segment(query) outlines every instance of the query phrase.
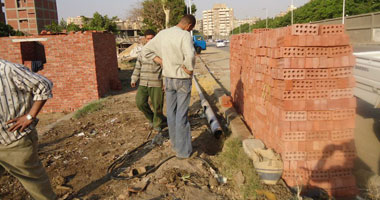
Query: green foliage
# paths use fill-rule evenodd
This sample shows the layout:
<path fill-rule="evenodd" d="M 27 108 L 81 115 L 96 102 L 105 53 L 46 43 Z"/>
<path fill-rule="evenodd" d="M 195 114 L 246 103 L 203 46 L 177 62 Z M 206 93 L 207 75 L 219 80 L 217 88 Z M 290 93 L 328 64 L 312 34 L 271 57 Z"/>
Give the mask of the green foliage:
<path fill-rule="evenodd" d="M 115 20 L 118 18 L 116 17 L 109 18 L 107 15 L 103 16 L 97 12 L 96 11 L 93 15 L 93 18 L 87 18 L 83 16 L 82 17 L 84 23 L 83 28 L 83 30 L 87 30 L 106 31 L 116 33 L 118 32 L 117 26 L 115 22 Z"/>
<path fill-rule="evenodd" d="M 143 19 L 144 24 L 143 31 L 150 29 L 157 31 L 161 30 L 165 28 L 165 14 L 163 9 L 162 0 L 144 0 L 141 5 L 141 14 L 144 20 Z M 170 10 L 169 22 L 169 26 L 175 26 L 186 13 L 187 15 L 187 10 L 186 5 L 184 0 L 167 0 L 166 5 Z M 195 5 L 193 3 L 192 8 L 193 15 L 197 10 Z"/>
<path fill-rule="evenodd" d="M 65 30 L 68 32 L 73 31 L 77 32 L 78 31 L 97 30 L 95 31 L 106 31 L 111 32 L 117 34 L 118 32 L 117 26 L 115 22 L 116 19 L 117 21 L 117 17 L 115 17 L 109 18 L 107 15 L 103 16 L 98 13 L 98 12 L 94 12 L 93 18 L 89 18 L 82 16 L 83 24 L 84 22 L 83 28 L 82 28 L 77 25 L 73 23 L 67 24 L 67 22 L 63 19 L 62 18 L 59 24 L 53 21 L 51 25 L 49 25 L 45 26 L 45 29 L 53 33 L 59 33 Z"/>
<path fill-rule="evenodd" d="M 312 0 L 298 9 L 294 10 L 294 23 L 307 23 L 322 20 L 341 17 L 342 13 L 343 0 Z M 346 0 L 346 15 L 355 15 L 367 13 L 372 12 L 380 11 L 380 1 L 376 0 Z M 268 28 L 274 28 L 287 26 L 291 24 L 291 12 L 282 17 L 270 18 L 268 20 Z M 248 32 L 253 29 L 266 27 L 266 19 L 263 19 L 252 25 L 249 28 L 245 25 L 240 26 L 241 32 Z M 239 33 L 239 26 L 232 31 L 233 34 Z"/>
<path fill-rule="evenodd" d="M 77 25 L 73 23 L 69 23 L 71 24 L 68 24 L 66 28 L 67 32 L 71 32 L 72 31 L 76 32 L 81 31 L 81 28 Z"/>
<path fill-rule="evenodd" d="M 59 33 L 63 31 L 64 27 L 63 27 L 59 24 L 57 24 L 54 20 L 51 25 L 46 25 L 45 28 L 46 30 L 51 32 L 54 33 Z"/>
<path fill-rule="evenodd" d="M 16 30 L 14 30 L 12 26 L 5 24 L 0 22 L 0 37 L 15 36 L 23 36 L 24 34 L 23 32 Z"/>
<path fill-rule="evenodd" d="M 64 29 L 68 28 L 67 27 L 67 23 L 62 17 L 59 25 Z"/>
<path fill-rule="evenodd" d="M 104 100 L 96 100 L 98 101 L 94 101 L 86 105 L 80 109 L 75 112 L 74 117 L 76 119 L 78 119 L 82 117 L 86 116 L 86 115 L 96 111 L 101 110 L 104 106 L 103 104 Z"/>

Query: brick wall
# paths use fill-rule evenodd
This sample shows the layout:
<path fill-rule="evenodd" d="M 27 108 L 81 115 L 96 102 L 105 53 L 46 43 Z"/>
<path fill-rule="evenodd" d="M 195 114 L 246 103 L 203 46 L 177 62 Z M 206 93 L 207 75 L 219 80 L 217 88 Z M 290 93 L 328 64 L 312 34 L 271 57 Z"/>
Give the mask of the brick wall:
<path fill-rule="evenodd" d="M 263 140 L 267 147 L 275 149 L 281 155 L 284 162 L 284 169 L 283 178 L 289 186 L 303 185 L 306 189 L 321 188 L 333 196 L 355 196 L 357 189 L 352 171 L 355 155 L 354 137 L 356 100 L 353 95 L 353 90 L 355 83 L 352 73 L 355 60 L 348 36 L 344 32 L 344 27 L 340 25 L 321 25 L 297 24 L 292 26 L 278 29 L 257 29 L 249 34 L 233 35 L 231 41 L 231 89 L 234 105 L 243 116 L 255 137 Z"/>
<path fill-rule="evenodd" d="M 44 70 L 38 72 L 50 79 L 54 84 L 53 92 L 54 98 L 48 101 L 44 108 L 43 112 L 53 112 L 72 111 L 84 105 L 105 95 L 111 89 L 111 84 L 116 85 L 116 89 L 120 84 L 117 74 L 118 72 L 116 55 L 112 57 L 112 49 L 114 53 L 116 48 L 113 34 L 88 32 L 82 33 L 71 33 L 67 35 L 43 35 L 32 37 L 6 37 L 0 38 L 0 58 L 13 62 L 23 64 L 30 67 L 33 60 L 39 60 L 43 59 L 41 55 L 45 55 L 46 62 L 44 65 Z M 46 38 L 47 41 L 22 43 L 18 42 L 12 42 L 12 39 L 23 39 L 25 38 Z M 107 50 L 101 50 L 103 48 Z"/>

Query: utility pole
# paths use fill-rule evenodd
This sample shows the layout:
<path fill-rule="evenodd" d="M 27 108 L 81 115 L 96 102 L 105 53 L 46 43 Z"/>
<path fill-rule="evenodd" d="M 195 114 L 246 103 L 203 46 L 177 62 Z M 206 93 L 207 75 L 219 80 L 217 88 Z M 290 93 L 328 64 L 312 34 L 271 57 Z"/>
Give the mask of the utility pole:
<path fill-rule="evenodd" d="M 265 8 L 266 12 L 266 28 L 268 28 L 268 10 L 269 9 Z"/>
<path fill-rule="evenodd" d="M 192 1 L 193 0 L 188 0 L 188 12 L 189 10 L 188 14 L 192 14 L 191 6 L 193 5 L 191 5 Z M 193 31 L 191 30 L 190 34 L 191 32 L 191 36 L 193 36 Z"/>
<path fill-rule="evenodd" d="M 189 14 L 192 14 L 191 3 L 192 0 L 188 0 L 189 10 Z"/>
<path fill-rule="evenodd" d="M 342 20 L 342 24 L 345 24 L 345 0 L 343 0 L 343 7 Z"/>
<path fill-rule="evenodd" d="M 294 16 L 293 11 L 294 9 L 294 7 L 293 3 L 294 5 L 293 0 L 291 0 L 291 25 L 293 25 L 294 19 L 293 18 Z"/>

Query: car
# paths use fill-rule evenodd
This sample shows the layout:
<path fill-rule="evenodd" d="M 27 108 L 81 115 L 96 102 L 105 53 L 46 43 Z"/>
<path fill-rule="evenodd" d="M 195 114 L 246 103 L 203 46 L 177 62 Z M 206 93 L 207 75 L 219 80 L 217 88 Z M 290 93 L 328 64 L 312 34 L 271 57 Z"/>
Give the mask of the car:
<path fill-rule="evenodd" d="M 202 50 L 206 50 L 206 42 L 202 36 L 198 35 L 194 35 L 193 38 L 194 47 L 196 51 L 197 54 L 200 54 Z"/>
<path fill-rule="evenodd" d="M 225 47 L 226 45 L 224 41 L 222 40 L 218 40 L 216 43 L 216 47 Z"/>

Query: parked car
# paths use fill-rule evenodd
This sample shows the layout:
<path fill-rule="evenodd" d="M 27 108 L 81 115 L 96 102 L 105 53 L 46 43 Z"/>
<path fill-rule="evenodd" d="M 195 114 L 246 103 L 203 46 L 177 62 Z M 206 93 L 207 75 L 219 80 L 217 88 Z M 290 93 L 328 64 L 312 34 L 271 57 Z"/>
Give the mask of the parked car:
<path fill-rule="evenodd" d="M 225 47 L 226 45 L 224 41 L 222 40 L 218 40 L 216 43 L 216 47 Z"/>
<path fill-rule="evenodd" d="M 206 50 L 206 42 L 202 36 L 198 35 L 194 35 L 193 37 L 194 47 L 196 51 L 197 54 L 200 54 L 202 50 Z"/>

